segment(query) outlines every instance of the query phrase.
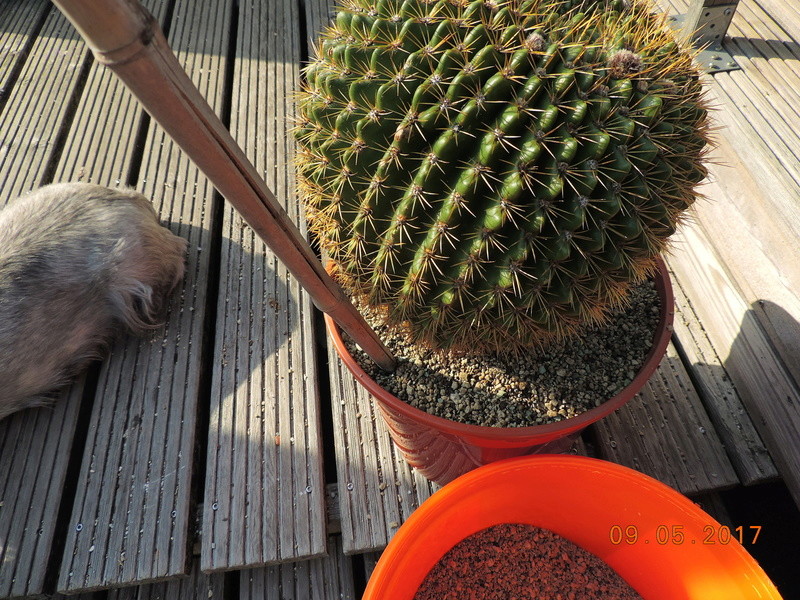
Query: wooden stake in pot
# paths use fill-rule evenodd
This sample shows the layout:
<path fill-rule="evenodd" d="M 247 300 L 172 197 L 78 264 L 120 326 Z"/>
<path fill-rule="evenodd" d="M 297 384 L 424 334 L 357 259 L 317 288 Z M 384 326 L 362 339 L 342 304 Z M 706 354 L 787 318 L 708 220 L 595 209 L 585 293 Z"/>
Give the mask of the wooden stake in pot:
<path fill-rule="evenodd" d="M 151 116 L 163 127 L 295 276 L 320 310 L 330 315 L 382 369 L 393 371 L 395 359 L 339 287 L 325 271 L 307 242 L 277 202 L 271 191 L 178 63 L 155 19 L 135 0 L 54 0 L 54 4 L 67 16 L 88 44 L 97 60 L 112 69 L 131 90 Z"/>

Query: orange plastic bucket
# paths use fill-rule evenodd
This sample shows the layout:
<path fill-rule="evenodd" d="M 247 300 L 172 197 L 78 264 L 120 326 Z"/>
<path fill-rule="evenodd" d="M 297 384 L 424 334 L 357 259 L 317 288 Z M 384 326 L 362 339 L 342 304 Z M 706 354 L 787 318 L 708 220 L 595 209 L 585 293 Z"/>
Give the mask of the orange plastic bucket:
<path fill-rule="evenodd" d="M 344 364 L 373 397 L 389 429 L 391 437 L 407 461 L 427 478 L 442 485 L 475 468 L 495 461 L 523 455 L 568 452 L 573 442 L 586 427 L 618 409 L 638 393 L 658 366 L 665 353 L 671 335 L 674 316 L 674 300 L 668 272 L 664 263 L 659 259 L 659 268 L 654 280 L 661 307 L 659 320 L 652 346 L 642 366 L 631 383 L 616 395 L 600 405 L 574 417 L 550 424 L 526 427 L 490 427 L 465 424 L 439 417 L 415 408 L 388 392 L 366 373 L 349 353 L 333 320 L 326 315 L 326 323 L 334 345 Z"/>
<path fill-rule="evenodd" d="M 362 600 L 411 600 L 428 572 L 449 549 L 470 534 L 499 523 L 523 523 L 552 530 L 601 558 L 647 600 L 780 600 L 780 594 L 760 567 L 737 540 L 737 531 L 729 531 L 680 493 L 643 474 L 609 462 L 575 456 L 542 455 L 510 459 L 481 467 L 451 482 L 422 504 L 399 529 L 378 562 Z"/>

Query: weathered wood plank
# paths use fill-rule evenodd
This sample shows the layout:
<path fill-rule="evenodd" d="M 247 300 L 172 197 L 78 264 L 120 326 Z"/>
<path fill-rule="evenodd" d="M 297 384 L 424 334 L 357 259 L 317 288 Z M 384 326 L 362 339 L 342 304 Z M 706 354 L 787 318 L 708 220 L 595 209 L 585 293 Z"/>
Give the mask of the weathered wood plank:
<path fill-rule="evenodd" d="M 721 108 L 713 113 L 713 117 L 723 128 L 719 134 L 728 140 L 732 148 L 764 191 L 760 203 L 770 207 L 772 218 L 782 218 L 795 237 L 800 236 L 800 206 L 796 192 L 800 176 L 797 157 L 799 146 L 797 130 L 798 118 L 792 102 L 787 100 L 786 92 L 798 78 L 798 66 L 796 55 L 797 40 L 781 29 L 756 2 L 743 3 L 731 28 L 732 38 L 728 45 L 741 61 L 742 70 L 734 73 L 721 73 L 705 79 L 712 104 Z M 772 49 L 764 56 L 774 58 L 776 46 L 783 46 L 783 51 L 795 54 L 795 60 L 771 60 L 773 67 L 781 75 L 765 78 L 760 73 L 760 64 L 754 64 L 742 49 L 750 44 L 747 40 L 761 36 L 769 39 Z M 671 5 L 674 11 L 680 11 L 686 2 L 661 2 L 665 7 Z M 714 164 L 711 172 L 716 176 Z"/>
<path fill-rule="evenodd" d="M 220 283 L 203 527 L 202 562 L 204 570 L 231 569 L 320 555 L 325 552 L 326 528 L 317 373 L 314 353 L 313 306 L 294 278 L 227 202 L 224 213 Z M 299 77 L 300 40 L 298 7 L 294 3 L 272 0 L 264 2 L 248 1 L 240 2 L 236 57 L 234 66 L 231 131 L 289 214 L 304 229 L 296 201 L 293 160 L 295 148 L 290 132 L 294 112 L 293 97 Z"/>
<path fill-rule="evenodd" d="M 800 505 L 800 392 L 761 327 L 750 305 L 743 298 L 716 255 L 710 242 L 699 227 L 685 227 L 678 235 L 678 249 L 668 262 L 689 298 L 703 299 L 693 305 L 708 336 L 738 392 L 780 473 L 796 501 Z"/>
<path fill-rule="evenodd" d="M 103 600 L 105 596 L 101 596 L 102 592 L 90 592 L 86 593 L 67 596 L 59 593 L 36 596 L 35 600 Z M 34 596 L 23 599 L 18 600 L 34 600 Z"/>
<path fill-rule="evenodd" d="M 52 408 L 31 409 L 12 416 L 0 423 L 0 597 L 12 597 L 38 594 L 42 592 L 48 559 L 56 527 L 56 516 L 60 503 L 80 407 L 83 384 L 81 380 L 62 393 Z M 67 21 L 57 11 L 38 2 L 30 2 L 21 6 L 14 4 L 11 12 L 3 10 L 2 19 L 17 17 L 34 19 L 43 9 L 48 12 L 39 37 L 30 46 L 29 54 L 9 95 L 0 118 L 0 208 L 15 197 L 34 188 L 46 175 L 49 157 L 58 132 L 68 113 L 69 100 L 80 86 L 80 67 L 86 59 L 85 49 Z M 10 36 L 5 38 L 11 52 L 18 51 L 25 26 L 18 21 L 4 21 L 0 28 Z"/>
<path fill-rule="evenodd" d="M 732 79 L 751 100 L 755 108 L 763 110 L 767 122 L 767 126 L 775 130 L 786 143 L 795 155 L 798 150 L 798 133 L 791 127 L 798 120 L 797 103 L 800 99 L 796 84 L 800 78 L 794 68 L 792 56 L 786 45 L 760 39 L 757 29 L 748 23 L 742 23 L 739 29 L 746 37 L 736 37 L 731 40 L 729 48 L 736 53 L 737 61 L 742 68 Z M 778 60 L 767 58 L 779 53 L 789 57 Z"/>
<path fill-rule="evenodd" d="M 331 536 L 328 540 L 328 555 L 320 558 L 242 571 L 240 577 L 240 591 L 239 600 L 356 600 L 351 559 L 343 554 L 340 536 Z"/>
<path fill-rule="evenodd" d="M 800 20 L 795 6 L 791 15 L 782 10 L 783 4 L 771 2 L 747 2 L 742 4 L 731 29 L 730 48 L 736 52 L 743 68 L 735 77 L 719 75 L 709 80 L 711 102 L 719 106 L 712 116 L 721 127 L 710 163 L 711 180 L 703 190 L 714 201 L 698 203 L 696 216 L 746 302 L 750 304 L 787 370 L 791 372 L 795 382 L 800 381 L 800 272 L 799 226 L 800 190 L 797 166 L 800 144 L 797 132 L 800 124 L 800 114 L 796 107 L 800 82 L 800 51 L 797 45 Z M 785 29 L 795 24 L 794 36 Z M 771 115 L 766 120 L 761 113 Z"/>
<path fill-rule="evenodd" d="M 364 566 L 365 580 L 368 581 L 372 574 L 381 556 L 381 552 L 378 551 L 374 552 L 369 552 L 362 555 L 363 559 Z"/>
<path fill-rule="evenodd" d="M 205 574 L 201 572 L 199 561 L 193 561 L 189 576 L 162 582 L 118 589 L 113 589 L 108 592 L 107 600 L 223 600 L 225 596 L 224 576 L 217 574 Z"/>
<path fill-rule="evenodd" d="M 190 240 L 186 278 L 172 300 L 167 324 L 145 340 L 125 339 L 114 345 L 101 371 L 71 522 L 83 526 L 69 530 L 57 589 L 64 592 L 151 581 L 186 573 L 188 538 L 191 514 L 190 495 L 203 329 L 206 306 L 214 192 L 209 183 L 169 139 L 160 127 L 152 126 L 146 139 L 139 188 L 150 199 L 174 232 Z M 230 12 L 230 2 L 203 3 L 177 2 L 169 36 L 176 54 L 207 100 L 217 110 L 221 109 Z"/>
<path fill-rule="evenodd" d="M 797 391 L 800 373 L 800 261 L 798 216 L 800 212 L 800 181 L 797 166 L 800 144 L 797 134 L 800 116 L 795 106 L 800 75 L 800 51 L 796 45 L 800 34 L 800 14 L 795 6 L 768 0 L 742 3 L 733 24 L 729 45 L 741 58 L 742 71 L 733 76 L 720 74 L 709 80 L 712 101 L 719 107 L 713 117 L 722 127 L 711 167 L 712 182 L 704 190 L 714 201 L 699 204 L 695 213 L 699 227 L 688 237 L 693 242 L 678 254 L 688 292 L 713 343 L 781 472 L 798 500 L 797 457 L 783 447 L 796 447 L 797 429 L 792 429 L 795 410 L 785 406 Z M 738 379 L 731 370 L 733 362 L 745 371 Z M 740 381 L 747 381 L 751 388 L 742 390 Z M 764 364 L 747 364 L 759 358 Z M 768 413 L 765 421 L 760 406 Z M 713 263 L 712 272 L 703 269 Z"/>
<path fill-rule="evenodd" d="M 695 219 L 713 242 L 713 246 L 725 264 L 729 265 L 730 273 L 746 302 L 761 309 L 756 313 L 762 325 L 768 328 L 770 338 L 786 365 L 800 365 L 800 266 L 800 249 L 785 220 L 778 218 L 763 199 L 771 193 L 751 177 L 746 164 L 735 155 L 728 141 L 722 138 L 712 158 L 726 166 L 712 167 L 715 180 L 704 187 L 704 192 L 713 200 L 699 203 L 695 210 Z M 781 188 L 780 195 L 800 194 L 800 189 Z"/>
<path fill-rule="evenodd" d="M 141 106 L 127 88 L 111 70 L 93 61 L 73 121 L 65 138 L 64 151 L 55 170 L 54 181 L 85 181 L 113 187 L 124 185 L 128 182 L 135 155 L 142 148 L 135 148 L 136 136 L 145 114 Z M 169 4 L 167 0 L 142 0 L 142 4 L 163 26 Z"/>
<path fill-rule="evenodd" d="M 747 134 L 742 122 L 745 118 L 737 111 L 736 102 L 745 102 L 737 92 L 732 97 L 719 87 L 719 96 L 725 103 L 725 108 L 717 113 L 717 119 L 726 125 L 717 156 L 736 169 L 711 168 L 716 180 L 706 190 L 717 202 L 703 203 L 697 208 L 697 219 L 713 240 L 712 244 L 730 270 L 731 275 L 747 303 L 758 308 L 754 314 L 768 333 L 779 354 L 796 381 L 800 380 L 800 290 L 800 251 L 797 244 L 800 234 L 794 214 L 800 212 L 800 184 L 793 180 L 763 140 Z M 749 157 L 738 154 L 752 143 Z"/>
<path fill-rule="evenodd" d="M 56 9 L 51 7 L 45 23 L 33 46 L 3 111 L 0 123 L 0 188 L 4 205 L 7 201 L 33 189 L 41 184 L 60 128 L 69 112 L 70 99 L 81 86 L 81 69 L 89 57 L 88 51 L 69 23 Z"/>
<path fill-rule="evenodd" d="M 341 519 L 339 498 L 338 491 L 338 487 L 336 483 L 331 483 L 325 485 L 325 494 L 327 518 L 327 531 L 329 535 L 337 534 L 341 534 Z"/>
<path fill-rule="evenodd" d="M 362 386 L 358 385 L 331 347 L 329 355 L 332 406 L 341 516 L 341 525 L 345 552 L 352 553 L 369 551 L 385 547 L 397 529 L 423 501 L 439 488 L 411 468 L 391 441 L 388 430 L 377 408 Z"/>
<path fill-rule="evenodd" d="M 749 171 L 771 200 L 767 205 L 771 207 L 774 217 L 779 218 L 790 219 L 799 215 L 796 199 L 786 190 L 794 190 L 797 186 L 798 168 L 788 156 L 778 157 L 775 153 L 777 148 L 771 147 L 758 130 L 754 129 L 746 114 L 741 109 L 741 104 L 750 103 L 737 89 L 713 85 L 710 96 L 713 101 L 725 107 L 712 115 L 716 122 L 724 127 L 722 133 L 739 155 L 739 159 L 747 165 Z M 795 236 L 800 228 L 794 221 L 786 222 Z M 756 123 L 763 125 L 763 120 L 756 118 Z M 753 109 L 748 109 L 748 114 L 754 114 Z M 725 76 L 724 72 L 716 77 Z"/>
<path fill-rule="evenodd" d="M 44 0 L 33 0 L 19 3 L 5 2 L 0 4 L 0 109 L 9 97 L 15 76 L 19 73 L 26 58 L 28 52 L 35 42 L 37 32 L 50 8 L 49 3 Z"/>
<path fill-rule="evenodd" d="M 574 443 L 570 453 L 583 456 L 594 456 L 594 447 L 585 440 L 586 432 L 582 436 L 577 438 Z"/>
<path fill-rule="evenodd" d="M 800 382 L 800 249 L 796 243 L 800 233 L 794 219 L 800 209 L 800 186 L 795 179 L 775 178 L 773 185 L 784 183 L 780 195 L 773 195 L 771 190 L 752 185 L 744 172 L 749 167 L 749 156 L 743 160 L 737 153 L 746 154 L 738 145 L 723 139 L 715 158 L 732 168 L 717 167 L 716 180 L 743 218 L 733 220 L 720 218 L 726 205 L 701 206 L 698 212 L 704 229 L 714 241 L 715 249 L 728 265 L 745 299 L 751 304 L 786 366 L 796 380 Z M 757 6 L 745 10 L 746 19 L 738 24 L 742 35 L 731 40 L 739 49 L 744 69 L 751 82 L 748 89 L 739 84 L 756 111 L 767 116 L 766 121 L 790 147 L 793 154 L 784 159 L 794 165 L 800 155 L 800 112 L 797 108 L 800 98 L 800 52 L 796 43 L 782 44 L 774 38 L 786 39 L 786 34 Z M 774 173 L 780 169 L 767 162 L 766 168 Z M 739 133 L 723 131 L 723 137 L 735 136 Z M 774 123 L 777 117 L 783 124 L 779 130 Z"/>
<path fill-rule="evenodd" d="M 594 425 L 600 457 L 641 471 L 684 493 L 698 493 L 728 488 L 739 482 L 709 418 L 674 347 L 671 343 L 659 367 L 640 393 L 623 407 Z"/>
<path fill-rule="evenodd" d="M 755 11 L 762 12 L 770 17 L 768 18 L 775 23 L 776 27 L 785 32 L 787 37 L 791 37 L 795 42 L 800 41 L 800 11 L 795 3 L 782 0 L 750 0 L 752 1 L 743 3 L 743 8 L 751 8 Z"/>
<path fill-rule="evenodd" d="M 676 306 L 675 331 L 676 342 L 688 365 L 698 392 L 741 482 L 746 485 L 762 482 L 777 477 L 777 471 L 762 440 L 755 427 L 710 340 L 679 280 L 673 276 L 673 285 Z"/>
<path fill-rule="evenodd" d="M 5 598 L 35 595 L 43 591 L 46 568 L 56 528 L 56 516 L 60 504 L 80 406 L 83 383 L 81 378 L 50 408 L 29 409 L 16 414 L 0 422 L 0 597 Z"/>
<path fill-rule="evenodd" d="M 744 131 L 730 132 L 746 136 L 747 140 L 758 138 L 759 143 L 769 150 L 758 159 L 771 169 L 783 169 L 791 178 L 791 182 L 796 186 L 800 181 L 800 168 L 797 163 L 800 145 L 800 140 L 794 130 L 792 122 L 796 121 L 796 116 L 788 117 L 775 107 L 774 102 L 760 92 L 754 81 L 757 77 L 749 73 L 737 72 L 721 73 L 714 79 L 718 84 L 715 88 L 721 95 L 725 94 L 731 105 L 736 107 L 748 126 Z M 788 217 L 797 217 L 800 213 L 797 202 L 779 210 L 778 214 L 784 214 Z M 744 147 L 739 152 L 745 152 Z"/>
<path fill-rule="evenodd" d="M 776 67 L 785 68 L 795 73 L 800 72 L 800 66 L 796 60 L 800 55 L 800 48 L 796 45 L 800 37 L 800 14 L 797 7 L 791 7 L 792 16 L 783 22 L 780 16 L 783 3 L 767 1 L 762 6 L 757 2 L 747 2 L 741 5 L 739 13 L 742 17 L 737 22 L 738 27 L 735 35 L 731 40 L 737 43 L 748 42 L 756 46 L 765 58 L 776 63 Z"/>

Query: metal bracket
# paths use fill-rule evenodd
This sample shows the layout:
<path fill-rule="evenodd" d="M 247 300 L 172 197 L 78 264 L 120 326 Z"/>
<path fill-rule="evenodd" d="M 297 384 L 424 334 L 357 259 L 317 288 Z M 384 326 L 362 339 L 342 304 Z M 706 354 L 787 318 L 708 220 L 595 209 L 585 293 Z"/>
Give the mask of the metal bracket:
<path fill-rule="evenodd" d="M 704 46 L 712 44 L 721 44 L 726 33 L 734 16 L 738 3 L 713 6 L 701 6 L 697 16 L 697 22 L 689 26 L 693 26 L 693 31 L 686 32 L 687 36 L 691 36 L 693 43 L 698 46 Z M 690 25 L 684 21 L 684 26 Z"/>
<path fill-rule="evenodd" d="M 740 69 L 733 56 L 722 47 L 722 41 L 735 13 L 737 4 L 729 4 L 711 7 L 704 7 L 700 13 L 697 22 L 693 26 L 693 31 L 686 31 L 688 15 L 683 14 L 669 17 L 669 23 L 675 30 L 692 39 L 694 46 L 704 48 L 699 53 L 696 59 L 703 70 L 708 73 L 715 73 L 736 70 Z"/>

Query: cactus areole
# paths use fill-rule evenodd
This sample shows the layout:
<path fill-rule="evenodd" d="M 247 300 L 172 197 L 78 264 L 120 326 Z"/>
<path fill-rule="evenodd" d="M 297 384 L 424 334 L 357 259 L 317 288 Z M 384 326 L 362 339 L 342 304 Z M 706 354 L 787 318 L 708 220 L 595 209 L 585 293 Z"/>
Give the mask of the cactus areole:
<path fill-rule="evenodd" d="M 333 263 L 335 274 L 355 296 L 380 309 L 389 323 L 406 328 L 412 339 L 437 348 L 518 351 L 573 334 L 583 325 L 601 322 L 609 311 L 624 304 L 628 286 L 647 277 L 685 210 L 696 200 L 696 186 L 707 174 L 701 162 L 707 143 L 707 115 L 698 74 L 689 51 L 680 46 L 648 0 L 347 0 L 318 44 L 315 57 L 305 69 L 306 82 L 300 101 L 298 184 L 312 230 Z"/>

